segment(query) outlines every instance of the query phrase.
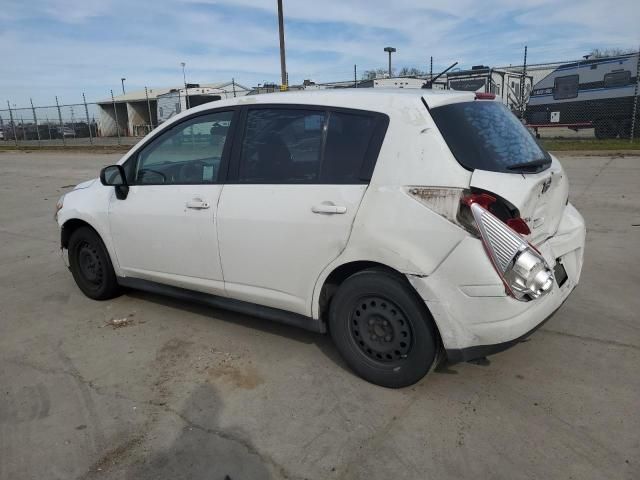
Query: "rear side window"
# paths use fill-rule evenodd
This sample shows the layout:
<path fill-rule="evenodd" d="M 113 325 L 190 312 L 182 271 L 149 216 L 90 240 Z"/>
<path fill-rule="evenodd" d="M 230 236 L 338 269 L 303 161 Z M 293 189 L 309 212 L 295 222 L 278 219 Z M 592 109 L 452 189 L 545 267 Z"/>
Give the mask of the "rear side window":
<path fill-rule="evenodd" d="M 515 115 L 499 101 L 476 101 L 450 104 L 431 109 L 430 113 L 454 156 L 463 167 L 469 170 L 477 169 L 498 172 L 512 172 L 509 167 L 529 162 L 541 160 L 551 161 L 549 156 L 538 144 L 534 138 Z"/>
<path fill-rule="evenodd" d="M 579 75 L 568 75 L 570 76 L 559 77 L 555 79 L 554 91 L 553 96 L 556 100 L 576 98 L 578 96 L 579 80 Z"/>
<path fill-rule="evenodd" d="M 385 115 L 355 111 L 302 109 L 298 108 L 260 108 L 247 110 L 245 131 L 239 156 L 238 183 L 303 184 L 352 184 L 367 183 L 370 178 L 388 121 Z"/>
<path fill-rule="evenodd" d="M 625 86 L 631 83 L 631 71 L 620 71 L 616 72 L 609 73 L 604 76 L 604 88 L 620 87 Z"/>
<path fill-rule="evenodd" d="M 318 181 L 321 161 L 321 151 L 326 115 L 324 111 L 311 111 L 296 109 L 258 109 L 248 111 L 245 131 L 240 158 L 239 181 L 243 183 L 312 183 Z"/>
<path fill-rule="evenodd" d="M 376 121 L 375 117 L 364 115 L 336 112 L 330 112 L 327 131 L 327 136 L 321 173 L 321 183 L 360 183 L 362 175 L 361 171 L 374 131 Z"/>

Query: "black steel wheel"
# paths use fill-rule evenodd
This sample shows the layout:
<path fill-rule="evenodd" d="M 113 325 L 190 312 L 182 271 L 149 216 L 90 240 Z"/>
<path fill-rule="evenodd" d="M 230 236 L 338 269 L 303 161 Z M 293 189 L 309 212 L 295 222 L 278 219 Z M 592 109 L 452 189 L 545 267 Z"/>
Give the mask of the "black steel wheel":
<path fill-rule="evenodd" d="M 329 311 L 329 328 L 336 347 L 348 365 L 360 376 L 366 380 L 385 387 L 398 388 L 414 384 L 427 374 L 437 360 L 439 339 L 434 322 L 423 301 L 404 277 L 392 271 L 377 268 L 364 270 L 353 275 L 343 282 L 331 300 Z"/>
<path fill-rule="evenodd" d="M 399 361 L 408 357 L 413 343 L 413 335 L 410 323 L 401 309 L 392 300 L 380 295 L 364 296 L 357 302 L 351 316 L 351 338 L 363 354 L 375 361 L 385 362 Z"/>
<path fill-rule="evenodd" d="M 117 281 L 107 250 L 102 241 L 95 231 L 88 227 L 81 227 L 72 233 L 68 246 L 70 269 L 77 284 L 84 294 L 93 299 L 103 300 L 115 297 L 119 292 Z"/>

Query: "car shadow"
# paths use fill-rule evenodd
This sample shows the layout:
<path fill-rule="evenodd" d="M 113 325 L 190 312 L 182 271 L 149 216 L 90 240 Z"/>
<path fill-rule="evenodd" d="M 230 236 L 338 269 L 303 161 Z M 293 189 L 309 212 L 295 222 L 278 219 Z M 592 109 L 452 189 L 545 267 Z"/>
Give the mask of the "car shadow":
<path fill-rule="evenodd" d="M 127 290 L 125 294 L 132 298 L 151 302 L 171 308 L 185 311 L 225 322 L 229 322 L 266 333 L 277 335 L 298 342 L 309 345 L 314 345 L 328 358 L 335 364 L 346 372 L 352 373 L 336 349 L 329 334 L 322 334 L 314 332 L 249 315 L 178 299 L 158 294 L 135 290 Z"/>
<path fill-rule="evenodd" d="M 214 386 L 207 383 L 198 385 L 185 402 L 178 414 L 184 423 L 174 440 L 167 447 L 155 449 L 128 467 L 125 478 L 130 480 L 175 479 L 182 478 L 196 480 L 223 480 L 266 479 L 273 478 L 267 464 L 274 464 L 260 453 L 238 426 L 220 427 L 220 414 L 223 408 L 223 403 Z M 162 444 L 161 436 L 156 436 L 156 440 Z M 173 435 L 170 430 L 162 435 Z"/>

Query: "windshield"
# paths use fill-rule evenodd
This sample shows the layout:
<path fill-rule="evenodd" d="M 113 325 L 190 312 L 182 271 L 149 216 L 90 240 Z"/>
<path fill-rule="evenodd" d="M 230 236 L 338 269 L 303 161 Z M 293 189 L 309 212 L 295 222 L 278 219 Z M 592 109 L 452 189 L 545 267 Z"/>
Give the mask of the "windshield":
<path fill-rule="evenodd" d="M 430 113 L 454 156 L 463 167 L 469 170 L 477 169 L 497 172 L 520 173 L 519 164 L 530 164 L 522 168 L 528 172 L 545 170 L 550 165 L 551 159 L 515 115 L 500 102 L 479 100 L 475 101 L 450 104 L 431 109 Z"/>

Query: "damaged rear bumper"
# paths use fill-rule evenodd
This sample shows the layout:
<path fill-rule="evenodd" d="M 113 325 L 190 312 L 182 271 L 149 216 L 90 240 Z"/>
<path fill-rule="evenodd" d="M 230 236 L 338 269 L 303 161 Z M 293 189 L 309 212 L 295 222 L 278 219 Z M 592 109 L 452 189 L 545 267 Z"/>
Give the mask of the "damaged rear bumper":
<path fill-rule="evenodd" d="M 577 284 L 581 273 L 585 240 L 585 230 L 583 218 L 570 203 L 566 208 L 556 235 L 537 246 L 551 268 L 560 262 L 566 271 L 566 280 L 555 279 L 553 289 L 546 296 L 527 302 L 519 301 L 507 295 L 503 284 L 490 262 L 482 244 L 478 239 L 471 237 L 465 238 L 442 263 L 435 272 L 427 277 L 406 276 L 430 309 L 438 328 L 450 362 L 466 361 L 497 353 L 518 343 L 531 334 L 553 315 L 566 300 Z"/>

